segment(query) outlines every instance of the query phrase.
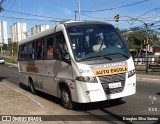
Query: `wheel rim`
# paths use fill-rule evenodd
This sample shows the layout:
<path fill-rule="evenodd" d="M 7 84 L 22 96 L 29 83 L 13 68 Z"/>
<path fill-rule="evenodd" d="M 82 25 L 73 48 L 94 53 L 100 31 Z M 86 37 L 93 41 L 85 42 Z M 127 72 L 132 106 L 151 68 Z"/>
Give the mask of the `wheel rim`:
<path fill-rule="evenodd" d="M 62 93 L 62 100 L 64 105 L 67 105 L 70 101 L 69 96 L 67 92 L 63 90 Z"/>

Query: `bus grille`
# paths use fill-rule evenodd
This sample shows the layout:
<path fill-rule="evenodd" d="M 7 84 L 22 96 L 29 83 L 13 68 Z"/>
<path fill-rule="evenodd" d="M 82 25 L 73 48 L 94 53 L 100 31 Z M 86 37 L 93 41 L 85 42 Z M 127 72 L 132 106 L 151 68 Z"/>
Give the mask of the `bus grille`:
<path fill-rule="evenodd" d="M 122 92 L 124 88 L 125 82 L 126 73 L 122 73 L 122 74 L 111 75 L 107 76 L 103 76 L 99 77 L 99 79 L 105 92 L 107 95 L 111 94 L 118 93 Z M 121 82 L 122 86 L 122 87 L 111 89 L 109 89 L 109 85 L 107 84 L 112 83 L 116 83 L 117 82 Z"/>

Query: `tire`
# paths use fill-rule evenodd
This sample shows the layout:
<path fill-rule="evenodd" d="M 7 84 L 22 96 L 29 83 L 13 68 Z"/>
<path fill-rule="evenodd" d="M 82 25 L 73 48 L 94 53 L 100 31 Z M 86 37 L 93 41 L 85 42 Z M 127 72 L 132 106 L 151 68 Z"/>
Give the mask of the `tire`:
<path fill-rule="evenodd" d="M 67 109 L 69 110 L 73 109 L 73 103 L 72 102 L 70 93 L 68 88 L 66 87 L 62 87 L 61 90 L 61 94 L 62 106 Z"/>
<path fill-rule="evenodd" d="M 37 91 L 36 91 L 32 80 L 30 80 L 30 89 L 32 94 L 36 95 L 37 93 Z"/>
<path fill-rule="evenodd" d="M 121 98 L 113 99 L 112 102 L 114 103 L 118 103 L 122 102 L 122 96 Z"/>
<path fill-rule="evenodd" d="M 118 102 L 121 102 L 122 101 L 122 97 L 120 98 L 114 99 Z"/>

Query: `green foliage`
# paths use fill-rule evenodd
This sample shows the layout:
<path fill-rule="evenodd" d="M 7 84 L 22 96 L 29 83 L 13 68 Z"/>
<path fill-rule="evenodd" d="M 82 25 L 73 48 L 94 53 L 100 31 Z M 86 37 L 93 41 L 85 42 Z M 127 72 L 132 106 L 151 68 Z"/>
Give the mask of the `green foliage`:
<path fill-rule="evenodd" d="M 1 4 L 0 5 L 0 12 L 4 11 L 4 10 Z"/>
<path fill-rule="evenodd" d="M 7 48 L 7 44 L 3 44 L 2 49 L 3 50 L 5 50 L 6 52 Z"/>
<path fill-rule="evenodd" d="M 135 29 L 131 29 L 133 30 L 129 33 L 128 40 L 130 43 L 130 47 L 134 49 L 138 49 L 143 48 L 143 45 L 144 35 L 142 30 L 137 28 L 133 28 Z"/>
<path fill-rule="evenodd" d="M 126 40 L 127 38 L 130 45 L 130 49 L 141 49 L 145 48 L 145 46 L 144 42 L 146 30 L 141 28 L 136 27 L 134 28 L 133 28 L 129 30 L 118 30 L 121 34 L 123 39 Z M 149 44 L 152 45 L 157 44 L 155 45 L 160 45 L 160 40 L 157 35 L 158 35 L 158 33 L 154 31 L 150 30 L 148 30 L 148 38 L 150 39 Z"/>

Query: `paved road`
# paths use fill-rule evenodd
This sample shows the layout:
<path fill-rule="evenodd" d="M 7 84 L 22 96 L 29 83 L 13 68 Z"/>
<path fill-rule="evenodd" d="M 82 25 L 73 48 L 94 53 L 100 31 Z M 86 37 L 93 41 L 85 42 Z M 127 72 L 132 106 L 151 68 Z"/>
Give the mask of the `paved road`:
<path fill-rule="evenodd" d="M 120 116 L 124 117 L 124 119 L 135 119 L 135 118 L 140 117 L 146 117 L 143 115 L 146 115 L 150 117 L 156 117 L 156 115 L 159 115 L 160 111 L 160 82 L 155 81 L 147 81 L 143 80 L 141 81 L 137 81 L 137 93 L 134 95 L 127 97 L 123 98 L 122 102 L 117 103 L 113 102 L 102 102 L 91 104 L 79 104 L 79 107 L 74 110 L 67 110 L 63 109 L 59 104 L 60 104 L 60 100 L 54 97 L 43 93 L 39 93 L 38 97 L 31 94 L 31 93 L 27 91 L 29 89 L 20 84 L 21 89 L 21 93 L 30 97 L 33 101 L 37 103 L 43 108 L 51 113 L 51 114 L 58 115 L 89 115 L 89 117 L 87 116 L 83 117 L 83 116 L 75 116 L 71 118 L 79 118 L 81 117 L 81 120 L 90 120 L 88 121 L 95 120 L 102 120 L 98 123 L 106 123 L 105 121 L 112 123 L 114 123 L 109 121 L 112 120 L 119 120 L 120 122 Z M 16 67 L 9 65 L 0 65 L 0 81 L 6 81 L 11 83 L 7 83 L 5 84 L 10 86 L 8 87 L 13 87 L 18 90 L 19 90 L 19 81 L 18 70 Z M 137 123 L 141 123 L 138 121 L 133 122 L 129 121 L 124 121 L 122 123 L 128 124 Z M 160 123 L 160 122 L 156 121 L 152 122 L 153 121 L 148 121 L 143 123 L 154 123 L 156 124 Z M 68 120 L 72 117 L 70 116 L 70 118 L 68 116 Z M 133 116 L 129 116 L 128 118 L 128 114 Z M 134 118 L 134 116 L 133 115 L 137 116 Z M 116 123 L 118 122 L 113 122 Z"/>

